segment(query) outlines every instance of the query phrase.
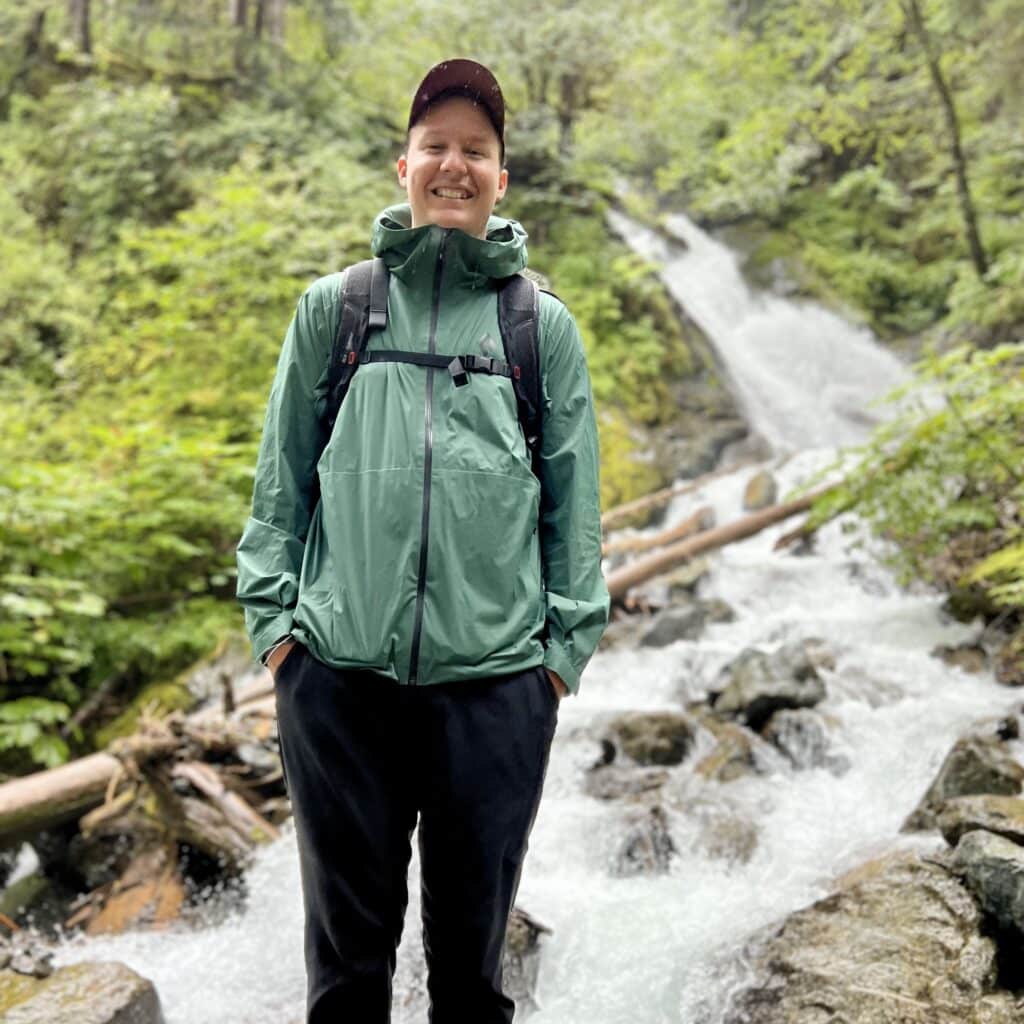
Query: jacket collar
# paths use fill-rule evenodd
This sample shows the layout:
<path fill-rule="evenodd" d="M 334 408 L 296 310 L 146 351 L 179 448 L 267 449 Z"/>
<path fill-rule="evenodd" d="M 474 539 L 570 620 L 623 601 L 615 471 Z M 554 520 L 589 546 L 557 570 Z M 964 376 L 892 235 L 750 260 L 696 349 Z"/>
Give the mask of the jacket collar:
<path fill-rule="evenodd" d="M 486 238 L 482 239 L 467 234 L 459 229 L 445 229 L 433 224 L 411 227 L 411 211 L 408 204 L 402 203 L 387 208 L 375 219 L 372 237 L 373 254 L 382 257 L 391 271 L 405 283 L 411 286 L 427 281 L 432 281 L 438 253 L 443 239 L 448 236 L 445 252 L 445 283 L 470 288 L 481 288 L 491 279 L 507 277 L 523 269 L 527 264 L 526 232 L 518 222 L 491 215 L 488 222 Z"/>

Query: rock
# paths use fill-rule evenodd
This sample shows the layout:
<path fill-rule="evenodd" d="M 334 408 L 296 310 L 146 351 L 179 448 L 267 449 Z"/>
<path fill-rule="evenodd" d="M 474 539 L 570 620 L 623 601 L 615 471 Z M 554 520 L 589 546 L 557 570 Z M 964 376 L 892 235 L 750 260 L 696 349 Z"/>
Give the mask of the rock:
<path fill-rule="evenodd" d="M 719 723 L 715 731 L 717 743 L 714 749 L 696 764 L 694 771 L 707 779 L 722 782 L 728 782 L 759 771 L 760 765 L 755 755 L 755 745 L 756 736 L 736 723 Z"/>
<path fill-rule="evenodd" d="M 806 769 L 824 767 L 837 776 L 849 771 L 850 763 L 844 755 L 831 755 L 824 721 L 820 715 L 808 708 L 780 710 L 773 715 L 762 731 L 762 735 L 785 756 L 796 769 Z"/>
<path fill-rule="evenodd" d="M 586 773 L 583 788 L 588 795 L 605 800 L 614 800 L 628 798 L 637 798 L 660 789 L 669 778 L 669 772 L 663 768 L 645 768 L 627 764 L 608 764 L 591 769 Z"/>
<path fill-rule="evenodd" d="M 1024 1006 L 1007 993 L 996 992 L 996 947 L 992 940 L 981 935 L 982 915 L 967 890 L 950 872 L 913 854 L 899 853 L 869 863 L 839 882 L 839 891 L 797 912 L 756 939 L 742 956 L 751 958 L 754 981 L 745 985 L 730 1003 L 722 1024 L 1011 1024 Z"/>
<path fill-rule="evenodd" d="M 618 647 L 635 646 L 641 633 L 648 627 L 649 621 L 647 617 L 643 615 L 623 613 L 613 609 L 611 620 L 599 640 L 598 649 L 605 650 Z"/>
<path fill-rule="evenodd" d="M 994 659 L 994 672 L 996 680 L 1003 685 L 1014 687 L 1024 686 L 1024 653 L 1020 640 L 1010 639 L 997 650 Z"/>
<path fill-rule="evenodd" d="M 551 933 L 551 929 L 539 922 L 519 907 L 513 907 L 506 934 L 506 943 L 503 962 L 503 988 L 506 994 L 516 1002 L 516 1016 L 536 1010 L 535 992 L 541 949 L 539 936 Z"/>
<path fill-rule="evenodd" d="M 943 804 L 937 815 L 937 825 L 946 841 L 952 846 L 956 846 L 963 835 L 973 830 L 979 829 L 999 835 L 1020 845 L 1024 845 L 1024 800 L 1015 797 L 991 795 L 953 797 Z"/>
<path fill-rule="evenodd" d="M 667 816 L 662 807 L 637 808 L 628 815 L 629 830 L 619 849 L 611 872 L 618 877 L 642 875 L 664 874 L 668 871 L 671 858 L 677 851 L 669 832 Z"/>
<path fill-rule="evenodd" d="M 699 827 L 696 839 L 691 846 L 694 853 L 712 859 L 739 865 L 749 862 L 756 850 L 758 839 L 758 828 L 754 823 L 743 817 L 741 812 L 732 808 L 719 799 L 697 797 L 680 804 L 679 811 L 684 820 Z"/>
<path fill-rule="evenodd" d="M 608 737 L 624 755 L 640 765 L 678 765 L 686 756 L 692 747 L 695 733 L 695 726 L 688 716 L 678 712 L 665 711 L 661 712 L 631 712 L 620 715 L 611 722 L 608 729 Z"/>
<path fill-rule="evenodd" d="M 749 478 L 744 491 L 743 500 L 743 509 L 750 511 L 759 510 L 770 506 L 776 503 L 778 490 L 774 477 L 767 470 L 759 470 Z"/>
<path fill-rule="evenodd" d="M 671 608 L 657 615 L 654 621 L 640 637 L 639 644 L 646 647 L 664 647 L 682 639 L 692 640 L 697 638 L 703 630 L 707 619 L 707 611 L 700 603 L 694 603 L 687 607 L 679 608 Z"/>
<path fill-rule="evenodd" d="M 827 696 L 824 685 L 818 673 L 819 648 L 804 642 L 786 645 L 771 655 L 753 648 L 747 649 L 722 669 L 721 675 L 728 682 L 714 697 L 712 706 L 716 715 L 736 718 L 756 730 L 760 729 L 775 711 L 785 708 L 813 707 Z"/>
<path fill-rule="evenodd" d="M 706 557 L 699 557 L 685 563 L 668 574 L 664 578 L 670 601 L 686 601 L 692 599 L 701 580 L 709 573 L 711 565 L 710 560 Z"/>
<path fill-rule="evenodd" d="M 974 674 L 984 671 L 988 665 L 988 658 L 984 648 L 976 644 L 967 643 L 953 646 L 947 645 L 939 645 L 932 649 L 931 654 L 948 664 L 959 668 L 965 672 Z"/>
<path fill-rule="evenodd" d="M 114 962 L 85 962 L 60 968 L 50 977 L 41 981 L 32 981 L 0 970 L 0 1018 L 7 1024 L 132 1024 L 164 1024 L 158 996 L 152 983 L 122 964 Z"/>
<path fill-rule="evenodd" d="M 935 828 L 936 815 L 946 801 L 954 797 L 985 794 L 1014 796 L 1021 792 L 1024 770 L 1014 759 L 998 739 L 967 735 L 958 740 L 944 761 L 937 776 L 916 808 L 908 817 L 901 828 L 905 832 Z"/>
<path fill-rule="evenodd" d="M 976 829 L 962 836 L 953 854 L 953 869 L 962 874 L 968 886 L 978 899 L 984 911 L 997 921 L 1002 928 L 1014 928 L 1017 933 L 1017 945 L 1024 934 L 1024 848 L 1000 835 Z"/>

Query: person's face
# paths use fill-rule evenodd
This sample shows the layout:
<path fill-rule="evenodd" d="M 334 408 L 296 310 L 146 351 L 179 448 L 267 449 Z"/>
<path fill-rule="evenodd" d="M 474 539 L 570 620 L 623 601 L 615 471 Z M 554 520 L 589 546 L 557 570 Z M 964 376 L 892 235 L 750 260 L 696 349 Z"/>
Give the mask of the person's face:
<path fill-rule="evenodd" d="M 484 238 L 488 219 L 496 203 L 506 192 L 508 172 L 501 167 L 499 138 L 486 114 L 468 98 L 454 97 L 432 106 L 410 131 L 407 150 L 397 161 L 398 181 L 407 193 L 412 212 L 412 227 L 433 223 L 448 228 L 459 228 L 471 235 Z"/>

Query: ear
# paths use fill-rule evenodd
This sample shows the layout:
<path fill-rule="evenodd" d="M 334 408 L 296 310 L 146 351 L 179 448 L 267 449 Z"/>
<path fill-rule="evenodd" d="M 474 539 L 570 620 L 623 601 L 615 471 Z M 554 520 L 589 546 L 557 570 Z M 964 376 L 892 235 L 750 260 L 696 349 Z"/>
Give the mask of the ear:
<path fill-rule="evenodd" d="M 500 173 L 498 186 L 496 194 L 496 201 L 503 198 L 507 189 L 508 183 L 508 171 L 504 167 Z"/>
<path fill-rule="evenodd" d="M 407 161 L 406 156 L 404 153 L 396 160 L 396 169 L 399 185 L 404 188 L 406 184 L 407 168 Z"/>

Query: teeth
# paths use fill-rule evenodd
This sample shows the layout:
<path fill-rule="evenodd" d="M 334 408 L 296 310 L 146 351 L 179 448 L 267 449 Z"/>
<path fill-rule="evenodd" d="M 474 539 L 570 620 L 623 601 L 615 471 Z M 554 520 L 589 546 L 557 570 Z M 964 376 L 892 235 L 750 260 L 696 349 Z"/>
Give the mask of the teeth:
<path fill-rule="evenodd" d="M 470 198 L 470 194 L 463 190 L 443 188 L 436 188 L 434 193 L 442 198 L 455 199 L 466 199 Z"/>

